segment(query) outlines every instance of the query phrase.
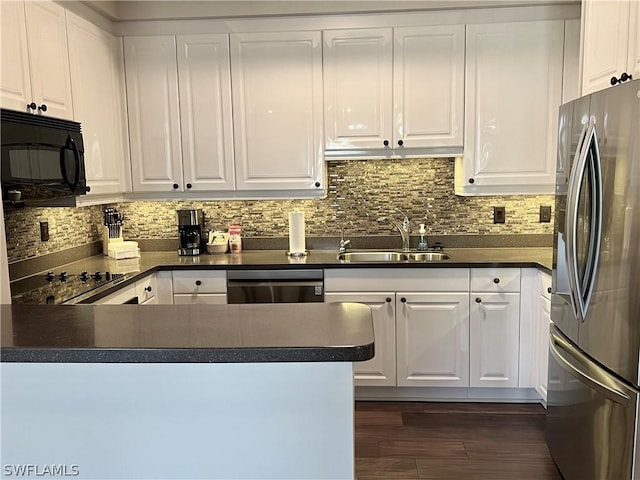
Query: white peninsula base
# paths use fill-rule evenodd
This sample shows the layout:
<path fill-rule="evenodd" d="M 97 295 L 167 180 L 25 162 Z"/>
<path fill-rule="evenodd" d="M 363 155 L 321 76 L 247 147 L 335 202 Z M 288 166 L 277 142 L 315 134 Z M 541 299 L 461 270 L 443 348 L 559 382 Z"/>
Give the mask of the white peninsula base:
<path fill-rule="evenodd" d="M 354 409 L 353 364 L 349 362 L 315 363 L 1 363 L 1 451 L 3 474 L 26 465 L 41 469 L 63 465 L 70 476 L 77 469 L 77 479 L 349 479 L 354 477 Z"/>

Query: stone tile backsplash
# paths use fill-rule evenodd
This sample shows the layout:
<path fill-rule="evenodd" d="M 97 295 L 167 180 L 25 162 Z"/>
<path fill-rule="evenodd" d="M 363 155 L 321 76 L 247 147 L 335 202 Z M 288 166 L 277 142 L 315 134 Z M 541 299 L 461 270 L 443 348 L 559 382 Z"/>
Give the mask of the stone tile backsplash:
<path fill-rule="evenodd" d="M 288 233 L 288 211 L 304 211 L 306 220 L 306 232 L 308 236 L 339 235 L 342 228 L 350 236 L 396 234 L 388 218 L 402 218 L 400 211 L 406 213 L 412 221 L 412 232 L 417 233 L 418 223 L 425 223 L 429 235 L 486 234 L 553 234 L 553 223 L 538 223 L 539 205 L 554 205 L 553 195 L 462 197 L 454 195 L 454 161 L 450 159 L 404 159 L 399 160 L 333 161 L 328 163 L 328 193 L 325 199 L 299 200 L 152 201 L 139 201 L 114 205 L 125 215 L 124 235 L 126 239 L 164 239 L 177 237 L 175 210 L 183 208 L 201 208 L 205 211 L 206 229 L 225 229 L 232 224 L 240 224 L 246 237 L 286 237 Z M 5 211 L 9 263 L 101 240 L 102 206 L 70 208 L 33 208 Z M 493 224 L 493 206 L 504 206 L 506 210 L 506 224 Z M 49 221 L 50 241 L 40 242 L 39 220 Z"/>

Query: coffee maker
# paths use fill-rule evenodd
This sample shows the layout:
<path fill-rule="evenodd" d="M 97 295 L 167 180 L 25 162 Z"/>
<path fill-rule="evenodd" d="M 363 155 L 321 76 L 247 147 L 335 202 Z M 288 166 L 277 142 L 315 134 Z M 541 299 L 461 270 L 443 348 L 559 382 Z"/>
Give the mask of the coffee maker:
<path fill-rule="evenodd" d="M 186 209 L 177 211 L 179 242 L 178 255 L 183 256 L 192 256 L 199 255 L 205 251 L 203 247 L 205 241 L 203 237 L 204 221 L 204 212 L 200 209 Z"/>

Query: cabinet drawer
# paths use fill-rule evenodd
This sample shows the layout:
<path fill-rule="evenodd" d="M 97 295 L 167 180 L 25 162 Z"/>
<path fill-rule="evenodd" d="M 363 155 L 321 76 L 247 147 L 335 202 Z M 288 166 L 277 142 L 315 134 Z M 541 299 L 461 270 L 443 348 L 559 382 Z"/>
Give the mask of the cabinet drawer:
<path fill-rule="evenodd" d="M 226 294 L 226 271 L 213 271 L 200 270 L 196 271 L 173 271 L 173 290 L 174 294 L 180 294 L 221 293 Z"/>
<path fill-rule="evenodd" d="M 150 275 L 140 280 L 135 282 L 136 292 L 140 304 L 146 303 L 150 300 L 155 297 L 157 291 L 157 287 L 156 274 Z"/>
<path fill-rule="evenodd" d="M 177 305 L 180 304 L 184 305 L 199 304 L 227 304 L 226 294 L 175 294 L 173 298 L 173 303 Z"/>
<path fill-rule="evenodd" d="M 453 292 L 468 291 L 469 281 L 469 270 L 465 268 L 448 268 L 376 269 L 345 268 L 341 269 L 325 269 L 325 292 L 334 292 L 381 291 L 379 290 L 415 292 Z"/>
<path fill-rule="evenodd" d="M 551 289 L 552 281 L 551 276 L 543 272 L 538 272 L 539 288 L 540 294 L 545 298 L 550 300 L 551 296 Z"/>
<path fill-rule="evenodd" d="M 499 293 L 506 292 L 520 292 L 520 268 L 475 268 L 471 270 L 471 292 L 495 292 Z"/>
<path fill-rule="evenodd" d="M 92 303 L 95 305 L 120 305 L 136 297 L 136 289 L 134 284 L 124 287 L 113 293 Z"/>

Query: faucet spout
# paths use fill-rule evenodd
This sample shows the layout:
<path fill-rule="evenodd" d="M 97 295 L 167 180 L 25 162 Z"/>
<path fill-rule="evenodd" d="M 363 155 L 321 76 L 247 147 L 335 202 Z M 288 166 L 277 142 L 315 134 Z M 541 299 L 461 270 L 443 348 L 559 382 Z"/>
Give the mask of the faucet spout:
<path fill-rule="evenodd" d="M 401 236 L 403 245 L 403 251 L 410 251 L 410 223 L 408 218 L 405 214 L 402 224 L 393 219 L 390 219 L 391 222 L 399 232 Z"/>

